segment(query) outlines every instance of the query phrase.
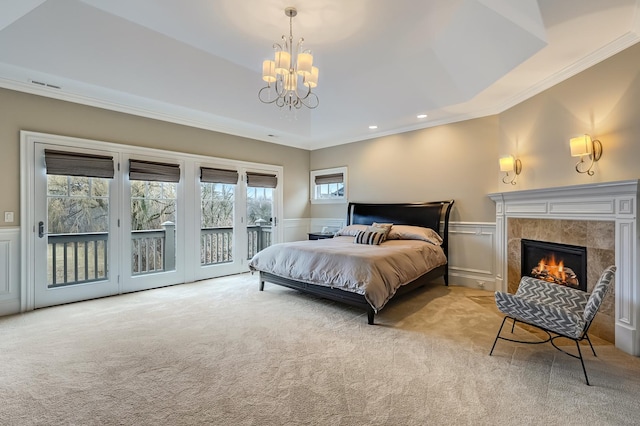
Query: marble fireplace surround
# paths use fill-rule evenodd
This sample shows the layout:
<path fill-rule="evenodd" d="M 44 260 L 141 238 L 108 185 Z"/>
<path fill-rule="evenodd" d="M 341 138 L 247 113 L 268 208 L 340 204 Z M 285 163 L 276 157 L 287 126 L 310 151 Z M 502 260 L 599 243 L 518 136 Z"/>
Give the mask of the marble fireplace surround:
<path fill-rule="evenodd" d="M 594 229 L 608 226 L 603 222 L 614 223 L 614 241 L 615 263 L 618 268 L 615 279 L 614 300 L 614 330 L 616 347 L 623 351 L 636 356 L 640 355 L 640 279 L 638 268 L 640 261 L 638 250 L 638 180 L 621 181 L 488 194 L 496 204 L 496 290 L 509 291 L 509 221 L 513 227 L 527 222 L 509 220 L 514 218 L 571 221 L 587 221 L 594 225 L 589 227 Z"/>

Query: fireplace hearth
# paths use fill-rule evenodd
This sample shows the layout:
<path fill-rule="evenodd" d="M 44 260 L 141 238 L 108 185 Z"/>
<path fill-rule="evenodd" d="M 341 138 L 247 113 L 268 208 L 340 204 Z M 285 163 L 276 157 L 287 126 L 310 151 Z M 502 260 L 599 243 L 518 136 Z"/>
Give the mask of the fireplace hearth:
<path fill-rule="evenodd" d="M 543 241 L 531 240 L 522 238 L 521 243 L 521 276 L 529 276 L 553 283 L 581 290 L 587 292 L 587 251 L 586 247 Z"/>

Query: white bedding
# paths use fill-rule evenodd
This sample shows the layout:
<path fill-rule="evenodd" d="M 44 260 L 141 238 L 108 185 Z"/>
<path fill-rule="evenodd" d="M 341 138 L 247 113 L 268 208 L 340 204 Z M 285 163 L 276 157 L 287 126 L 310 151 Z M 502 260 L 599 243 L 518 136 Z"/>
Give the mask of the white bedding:
<path fill-rule="evenodd" d="M 331 239 L 275 244 L 256 254 L 248 265 L 252 271 L 261 271 L 303 282 L 333 287 L 364 295 L 369 304 L 378 312 L 395 293 L 399 287 L 412 281 L 434 268 L 446 264 L 447 260 L 441 247 L 424 241 L 414 240 L 388 240 L 379 245 L 354 244 L 354 238 L 350 236 L 338 236 Z"/>

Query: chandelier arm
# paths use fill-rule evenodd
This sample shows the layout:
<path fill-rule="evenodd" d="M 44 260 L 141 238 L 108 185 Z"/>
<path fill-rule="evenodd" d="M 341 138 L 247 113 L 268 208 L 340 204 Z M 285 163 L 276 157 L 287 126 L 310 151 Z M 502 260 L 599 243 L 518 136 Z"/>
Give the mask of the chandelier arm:
<path fill-rule="evenodd" d="M 309 92 L 304 98 L 300 98 L 300 102 L 305 106 L 310 109 L 314 109 L 318 107 L 319 103 L 319 99 L 317 95 L 315 93 Z"/>
<path fill-rule="evenodd" d="M 264 87 L 258 92 L 258 99 L 263 103 L 267 104 L 271 104 L 277 101 L 278 97 L 274 97 L 274 99 L 270 99 L 269 95 L 271 91 L 271 89 L 270 85 L 268 85 Z"/>

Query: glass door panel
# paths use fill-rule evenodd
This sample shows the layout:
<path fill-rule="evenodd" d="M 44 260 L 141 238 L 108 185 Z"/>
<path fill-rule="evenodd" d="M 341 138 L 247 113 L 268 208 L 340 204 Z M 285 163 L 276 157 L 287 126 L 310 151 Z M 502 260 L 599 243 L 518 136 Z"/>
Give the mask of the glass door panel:
<path fill-rule="evenodd" d="M 236 185 L 219 183 L 201 183 L 201 219 L 200 242 L 200 266 L 217 265 L 234 262 L 234 219 L 235 189 Z"/>
<path fill-rule="evenodd" d="M 99 178 L 47 175 L 47 287 L 52 288 L 80 284 L 108 279 L 109 273 L 108 268 L 109 212 L 109 179 Z"/>
<path fill-rule="evenodd" d="M 177 183 L 164 182 L 131 180 L 131 276 L 137 276 L 175 270 L 176 262 L 176 219 Z"/>
<path fill-rule="evenodd" d="M 272 244 L 273 240 L 273 227 L 274 223 L 273 202 L 274 188 L 254 187 L 249 186 L 247 189 L 246 203 L 247 233 L 248 238 L 247 259 L 251 259 L 257 252 Z"/>

